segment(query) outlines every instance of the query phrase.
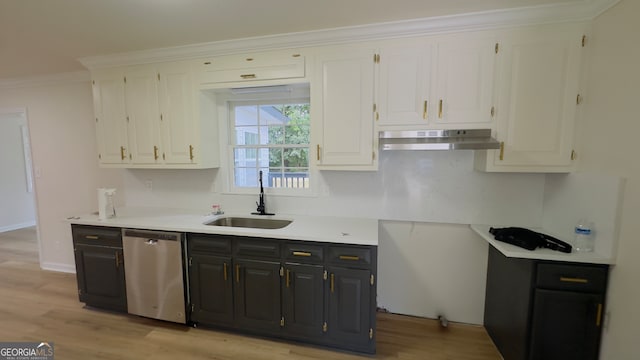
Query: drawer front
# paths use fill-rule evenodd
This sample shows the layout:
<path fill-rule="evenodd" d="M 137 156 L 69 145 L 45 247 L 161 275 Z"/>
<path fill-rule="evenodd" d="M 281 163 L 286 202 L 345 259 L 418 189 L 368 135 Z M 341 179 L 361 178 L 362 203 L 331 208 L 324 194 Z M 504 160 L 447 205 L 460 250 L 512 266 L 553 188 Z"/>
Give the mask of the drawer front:
<path fill-rule="evenodd" d="M 321 263 L 324 258 L 324 251 L 323 246 L 304 243 L 299 243 L 293 242 L 291 243 L 286 243 L 284 246 L 284 257 L 287 261 L 291 262 L 310 263 Z"/>
<path fill-rule="evenodd" d="M 82 225 L 72 225 L 72 232 L 74 243 L 101 246 L 105 246 L 122 248 L 122 241 L 121 228 L 109 227 L 86 226 Z"/>
<path fill-rule="evenodd" d="M 271 258 L 278 259 L 280 258 L 280 245 L 277 240 L 265 239 L 257 239 L 241 238 L 235 242 L 235 255 L 245 257 Z"/>
<path fill-rule="evenodd" d="M 329 262 L 341 265 L 363 267 L 369 267 L 372 262 L 372 251 L 369 247 L 347 246 L 329 246 Z"/>
<path fill-rule="evenodd" d="M 231 238 L 225 236 L 215 235 L 189 234 L 187 242 L 190 252 L 207 253 L 227 254 L 231 254 L 232 244 Z"/>
<path fill-rule="evenodd" d="M 265 54 L 249 55 L 238 55 L 217 57 L 199 61 L 197 67 L 199 71 L 200 83 L 204 84 L 209 83 L 238 82 L 293 78 L 301 78 L 305 76 L 305 58 L 298 53 L 293 52 L 291 53 Z"/>
<path fill-rule="evenodd" d="M 586 292 L 605 292 L 606 288 L 608 271 L 608 267 L 600 267 L 581 265 L 551 264 L 543 263 L 538 265 L 537 279 L 536 283 L 538 287 L 542 288 Z"/>

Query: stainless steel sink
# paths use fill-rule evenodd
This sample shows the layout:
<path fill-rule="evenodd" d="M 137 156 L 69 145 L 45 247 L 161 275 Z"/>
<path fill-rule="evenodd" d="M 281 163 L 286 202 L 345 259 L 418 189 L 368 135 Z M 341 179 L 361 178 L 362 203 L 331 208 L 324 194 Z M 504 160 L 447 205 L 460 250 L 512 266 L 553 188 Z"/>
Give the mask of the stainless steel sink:
<path fill-rule="evenodd" d="M 284 228 L 292 222 L 291 220 L 276 219 L 254 218 L 232 217 L 224 217 L 205 224 L 206 225 L 215 226 L 238 227 L 248 228 L 271 229 L 277 229 Z"/>

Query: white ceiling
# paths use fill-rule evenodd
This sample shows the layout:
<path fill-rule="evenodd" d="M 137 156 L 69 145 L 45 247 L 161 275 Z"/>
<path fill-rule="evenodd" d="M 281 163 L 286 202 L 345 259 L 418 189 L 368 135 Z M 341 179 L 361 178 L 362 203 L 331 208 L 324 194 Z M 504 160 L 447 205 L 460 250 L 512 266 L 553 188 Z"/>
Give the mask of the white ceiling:
<path fill-rule="evenodd" d="M 82 65 L 76 60 L 83 57 L 240 38 L 349 26 L 518 7 L 580 2 L 589 3 L 595 0 L 0 0 L 0 78 L 24 77 L 82 70 Z"/>

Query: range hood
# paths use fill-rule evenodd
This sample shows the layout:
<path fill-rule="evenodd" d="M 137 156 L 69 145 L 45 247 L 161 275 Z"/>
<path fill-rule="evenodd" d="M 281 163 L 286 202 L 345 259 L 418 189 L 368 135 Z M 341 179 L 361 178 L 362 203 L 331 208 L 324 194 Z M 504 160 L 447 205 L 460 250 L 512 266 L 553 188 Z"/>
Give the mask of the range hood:
<path fill-rule="evenodd" d="M 500 145 L 498 141 L 492 138 L 490 129 L 470 129 L 468 130 L 425 130 L 403 131 L 380 131 L 379 136 L 379 142 L 382 150 L 476 150 L 499 149 Z"/>

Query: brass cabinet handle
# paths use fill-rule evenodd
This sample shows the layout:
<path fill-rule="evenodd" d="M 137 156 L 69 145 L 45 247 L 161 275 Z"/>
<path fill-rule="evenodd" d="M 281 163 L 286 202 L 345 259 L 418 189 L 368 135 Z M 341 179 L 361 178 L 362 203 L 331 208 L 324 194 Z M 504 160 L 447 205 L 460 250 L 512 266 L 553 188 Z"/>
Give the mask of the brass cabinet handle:
<path fill-rule="evenodd" d="M 334 293 L 335 283 L 335 274 L 332 273 L 330 276 L 330 292 L 333 293 Z"/>
<path fill-rule="evenodd" d="M 358 256 L 340 255 L 339 258 L 341 260 L 345 260 L 358 261 L 359 259 L 359 257 Z"/>
<path fill-rule="evenodd" d="M 158 147 L 154 145 L 153 149 L 154 155 L 154 159 L 157 160 L 158 160 L 159 156 L 158 155 Z"/>
<path fill-rule="evenodd" d="M 309 257 L 313 255 L 311 254 L 313 253 L 309 252 L 294 251 L 293 250 L 292 255 L 297 256 Z"/>
<path fill-rule="evenodd" d="M 256 75 L 254 74 L 243 74 L 239 76 L 243 79 L 255 79 L 256 77 Z"/>
<path fill-rule="evenodd" d="M 317 160 L 320 161 L 320 151 L 321 149 L 319 144 L 317 144 Z"/>
<path fill-rule="evenodd" d="M 290 271 L 288 268 L 286 271 L 286 287 L 289 288 L 290 284 Z"/>
<path fill-rule="evenodd" d="M 423 104 L 423 119 L 425 119 L 425 121 L 428 117 L 428 102 L 426 99 Z"/>
<path fill-rule="evenodd" d="M 223 275 L 224 281 L 227 281 L 228 279 L 228 273 L 227 266 L 228 266 L 226 262 L 224 263 L 223 264 Z"/>
<path fill-rule="evenodd" d="M 439 118 L 442 119 L 443 113 L 443 101 L 441 98 L 439 101 Z"/>
<path fill-rule="evenodd" d="M 581 278 L 567 277 L 560 277 L 560 281 L 562 282 L 579 283 L 586 284 L 588 283 L 588 279 Z"/>
<path fill-rule="evenodd" d="M 85 238 L 88 239 L 95 240 L 99 239 L 99 237 L 95 235 L 86 235 Z"/>
<path fill-rule="evenodd" d="M 121 159 L 121 160 L 125 160 L 126 156 L 125 155 L 125 148 L 126 147 L 122 146 L 120 147 Z"/>
<path fill-rule="evenodd" d="M 598 327 L 602 326 L 601 325 L 602 315 L 603 306 L 600 302 L 597 307 L 596 325 Z"/>
<path fill-rule="evenodd" d="M 236 265 L 236 282 L 239 283 L 240 281 L 240 265 Z"/>
<path fill-rule="evenodd" d="M 504 149 L 505 145 L 503 141 L 502 143 L 501 141 L 500 146 L 499 160 L 504 160 Z"/>
<path fill-rule="evenodd" d="M 190 159 L 192 162 L 194 159 L 194 147 L 191 145 L 189 145 L 189 149 Z"/>

